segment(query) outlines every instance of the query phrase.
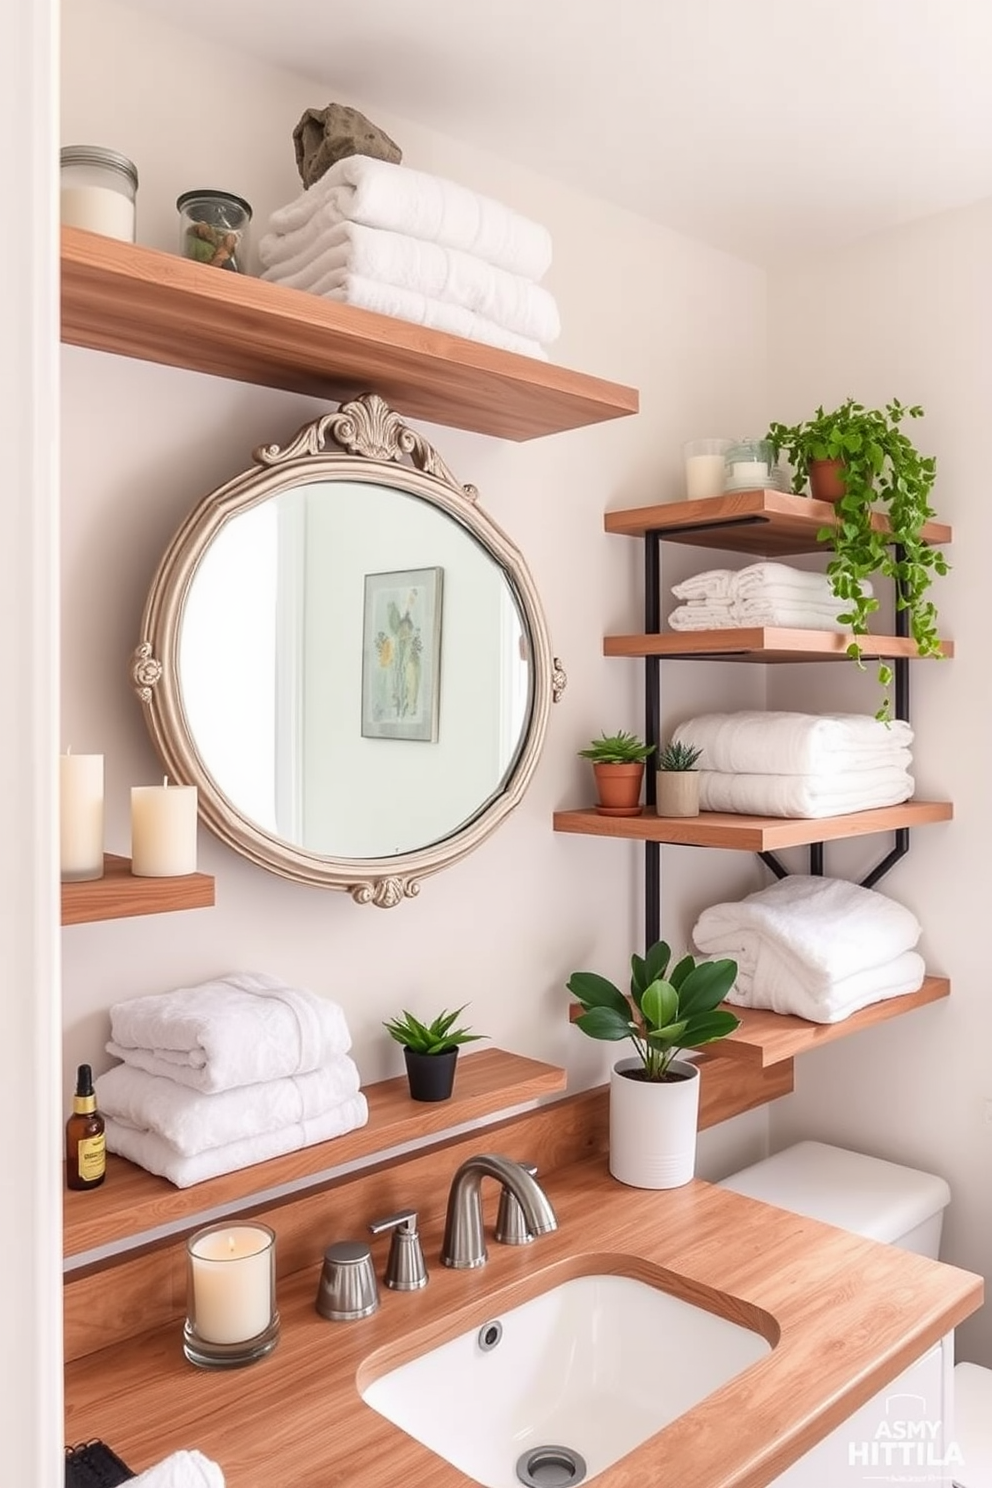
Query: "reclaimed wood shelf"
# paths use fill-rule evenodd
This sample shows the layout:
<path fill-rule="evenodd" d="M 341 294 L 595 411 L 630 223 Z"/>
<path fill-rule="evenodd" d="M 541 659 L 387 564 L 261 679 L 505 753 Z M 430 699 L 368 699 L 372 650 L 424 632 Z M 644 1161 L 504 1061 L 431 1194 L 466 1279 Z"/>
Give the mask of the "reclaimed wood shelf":
<path fill-rule="evenodd" d="M 654 633 L 606 636 L 603 645 L 604 656 L 615 657 L 732 661 L 765 664 L 848 660 L 847 649 L 853 638 L 850 634 L 788 628 L 757 627 L 654 634 Z M 918 659 L 917 643 L 909 637 L 872 635 L 858 638 L 864 660 L 905 658 Z M 941 640 L 941 658 L 951 658 L 954 654 L 953 641 Z"/>
<path fill-rule="evenodd" d="M 691 818 L 660 817 L 646 808 L 640 816 L 616 818 L 600 815 L 594 807 L 554 812 L 553 821 L 555 831 L 667 844 L 763 852 L 926 825 L 953 819 L 952 803 L 913 800 L 893 806 L 838 816 L 817 819 L 752 816 L 727 813 L 705 812 Z"/>
<path fill-rule="evenodd" d="M 400 1145 L 441 1135 L 462 1125 L 508 1111 L 539 1098 L 564 1091 L 567 1081 L 566 1070 L 496 1048 L 459 1056 L 453 1097 L 446 1102 L 427 1103 L 411 1101 L 405 1075 L 365 1087 L 369 1108 L 368 1125 L 336 1138 L 182 1189 L 117 1156 L 109 1156 L 105 1184 L 89 1192 L 64 1191 L 63 1254 L 67 1258 L 126 1241 L 159 1227 L 189 1221 L 223 1205 L 239 1202 L 245 1207 L 254 1196 L 311 1178 L 316 1185 L 329 1172 L 362 1159 L 372 1159 Z"/>
<path fill-rule="evenodd" d="M 836 509 L 832 504 L 777 490 L 753 490 L 718 497 L 606 512 L 604 522 L 606 532 L 643 538 L 648 532 L 657 532 L 667 541 L 770 557 L 826 551 L 817 540 L 817 531 L 836 522 Z M 952 529 L 946 524 L 931 521 L 924 526 L 922 535 L 931 544 L 943 545 L 952 541 Z M 876 513 L 871 522 L 876 531 L 889 531 L 888 519 Z"/>
<path fill-rule="evenodd" d="M 131 859 L 107 853 L 104 858 L 104 875 L 101 879 L 61 884 L 61 922 L 64 926 L 137 916 L 209 907 L 215 904 L 215 879 L 202 873 L 160 878 L 136 877 L 131 873 Z"/>
<path fill-rule="evenodd" d="M 578 428 L 638 412 L 637 389 L 244 275 L 224 273 L 175 255 L 67 227 L 62 229 L 62 340 L 70 344 L 341 402 L 374 390 L 402 415 L 517 441 Z"/>

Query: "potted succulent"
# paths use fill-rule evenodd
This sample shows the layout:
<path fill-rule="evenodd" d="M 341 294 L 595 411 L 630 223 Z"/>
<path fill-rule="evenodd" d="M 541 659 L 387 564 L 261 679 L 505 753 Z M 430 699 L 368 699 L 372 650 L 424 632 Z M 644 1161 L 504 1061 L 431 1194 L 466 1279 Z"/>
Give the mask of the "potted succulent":
<path fill-rule="evenodd" d="M 405 1009 L 402 1018 L 389 1020 L 383 1024 L 390 1036 L 403 1046 L 411 1098 L 418 1101 L 430 1102 L 448 1099 L 452 1093 L 458 1052 L 460 1045 L 486 1037 L 472 1033 L 468 1029 L 453 1026 L 467 1004 L 452 1012 L 444 1011 L 429 1024 L 423 1023 Z"/>
<path fill-rule="evenodd" d="M 862 582 L 877 574 L 894 580 L 896 608 L 907 612 L 909 630 L 921 656 L 940 654 L 936 608 L 927 594 L 934 574 L 944 575 L 949 567 L 942 552 L 923 538 L 925 525 L 935 514 L 928 500 L 936 475 L 936 459 L 921 454 L 901 427 L 905 420 L 922 417 L 923 407 L 893 401 L 881 409 L 869 409 L 850 398 L 830 413 L 818 406 L 812 418 L 792 426 L 772 422 L 767 435 L 777 452 L 783 452 L 794 467 L 793 489 L 801 494 L 808 478 L 813 498 L 835 502 L 836 519 L 818 532 L 818 540 L 833 547 L 833 556 L 826 566 L 836 595 L 848 606 L 839 619 L 850 627 L 853 639 L 847 653 L 863 668 L 859 637 L 869 634 L 869 619 L 879 602 L 863 592 Z M 882 660 L 877 677 L 886 694 L 876 716 L 887 719 L 892 668 Z M 878 514 L 887 518 L 887 527 L 879 528 Z"/>
<path fill-rule="evenodd" d="M 611 1041 L 630 1040 L 636 1053 L 615 1063 L 610 1075 L 610 1174 L 627 1185 L 661 1190 L 689 1183 L 694 1171 L 700 1075 L 696 1063 L 676 1059 L 679 1050 L 700 1048 L 728 1036 L 739 1026 L 739 1018 L 719 1005 L 737 980 L 737 962 L 727 959 L 697 961 L 687 954 L 669 971 L 671 948 L 660 940 L 643 957 L 632 955 L 629 998 L 603 976 L 586 970 L 573 973 L 566 986 L 584 1009 L 576 1024 L 589 1037 Z"/>
<path fill-rule="evenodd" d="M 641 813 L 640 797 L 645 761 L 654 749 L 654 745 L 647 745 L 633 733 L 621 731 L 613 735 L 603 734 L 578 754 L 592 762 L 598 795 L 597 811 L 601 814 L 616 816 L 635 816 Z"/>
<path fill-rule="evenodd" d="M 670 741 L 661 748 L 658 757 L 658 769 L 656 777 L 656 811 L 659 816 L 672 817 L 691 817 L 699 814 L 699 775 L 696 766 L 703 751 L 687 741 Z"/>

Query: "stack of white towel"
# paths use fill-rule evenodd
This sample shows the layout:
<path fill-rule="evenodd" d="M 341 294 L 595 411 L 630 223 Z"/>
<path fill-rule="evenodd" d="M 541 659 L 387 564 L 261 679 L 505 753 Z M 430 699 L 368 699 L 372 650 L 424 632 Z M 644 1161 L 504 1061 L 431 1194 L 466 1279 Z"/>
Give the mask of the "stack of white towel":
<path fill-rule="evenodd" d="M 767 1008 L 821 1023 L 837 1023 L 867 1005 L 918 990 L 925 977 L 925 964 L 915 948 L 922 930 L 913 912 L 874 890 L 831 878 L 795 875 L 786 878 L 735 903 L 721 903 L 704 910 L 692 932 L 696 947 L 703 955 L 734 958 L 739 964 L 738 980 L 726 1000 L 744 1008 Z"/>
<path fill-rule="evenodd" d="M 259 247 L 263 278 L 373 311 L 542 359 L 561 331 L 555 299 L 539 282 L 551 264 L 552 246 L 547 229 L 505 206 L 446 179 L 370 157 L 350 156 L 337 162 L 290 204 L 273 212 Z"/>
<path fill-rule="evenodd" d="M 897 804 L 913 796 L 914 782 L 910 772 L 913 732 L 908 723 L 898 720 L 886 724 L 869 715 L 849 714 L 818 715 L 744 710 L 736 713 L 700 715 L 681 724 L 672 733 L 675 741 L 692 744 L 702 751 L 699 761 L 700 806 L 702 810 L 784 817 L 822 818 Z"/>
<path fill-rule="evenodd" d="M 182 1187 L 344 1134 L 367 1123 L 368 1109 L 356 1065 L 348 1054 L 351 1039 L 343 1011 L 337 1004 L 263 973 L 239 973 L 199 985 L 119 1003 L 111 1008 L 111 1038 L 106 1050 L 124 1062 L 96 1080 L 97 1105 L 105 1117 L 107 1148 Z"/>
<path fill-rule="evenodd" d="M 671 629 L 681 631 L 757 627 L 772 627 L 842 631 L 847 628 L 837 618 L 850 610 L 850 602 L 836 598 L 829 575 L 804 571 L 777 562 L 761 561 L 737 571 L 725 569 L 707 570 L 672 587 L 672 593 L 683 602 L 667 617 Z M 872 598 L 872 585 L 866 581 L 861 586 L 866 597 Z"/>

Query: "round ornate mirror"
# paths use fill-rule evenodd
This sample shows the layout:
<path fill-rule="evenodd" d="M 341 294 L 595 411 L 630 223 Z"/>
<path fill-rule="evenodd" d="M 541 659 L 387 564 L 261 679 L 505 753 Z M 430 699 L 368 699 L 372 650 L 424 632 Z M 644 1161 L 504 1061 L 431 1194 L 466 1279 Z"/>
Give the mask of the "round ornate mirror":
<path fill-rule="evenodd" d="M 541 752 L 549 711 L 566 684 L 559 662 L 552 658 L 540 602 L 524 561 L 504 533 L 478 508 L 473 486 L 459 486 L 434 449 L 373 394 L 303 427 L 286 446 L 255 449 L 254 466 L 204 498 L 176 534 L 158 569 L 146 605 L 131 674 L 153 739 L 172 778 L 198 787 L 200 814 L 221 839 L 257 863 L 289 878 L 349 891 L 357 902 L 387 907 L 418 893 L 420 879 L 458 860 L 482 841 L 520 800 Z"/>

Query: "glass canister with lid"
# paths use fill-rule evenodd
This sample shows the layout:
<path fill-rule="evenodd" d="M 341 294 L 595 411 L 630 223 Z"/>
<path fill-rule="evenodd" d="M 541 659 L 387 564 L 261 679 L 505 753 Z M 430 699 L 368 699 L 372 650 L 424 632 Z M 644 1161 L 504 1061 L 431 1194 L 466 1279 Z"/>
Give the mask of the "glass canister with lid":
<path fill-rule="evenodd" d="M 184 192 L 177 200 L 177 209 L 180 215 L 181 233 L 180 250 L 184 256 L 200 262 L 237 272 L 247 273 L 248 231 L 253 209 L 243 198 L 223 191 L 200 189 Z"/>
<path fill-rule="evenodd" d="M 135 242 L 138 170 L 127 156 L 108 147 L 87 145 L 64 146 L 60 152 L 60 217 L 62 223 L 125 241 Z"/>

